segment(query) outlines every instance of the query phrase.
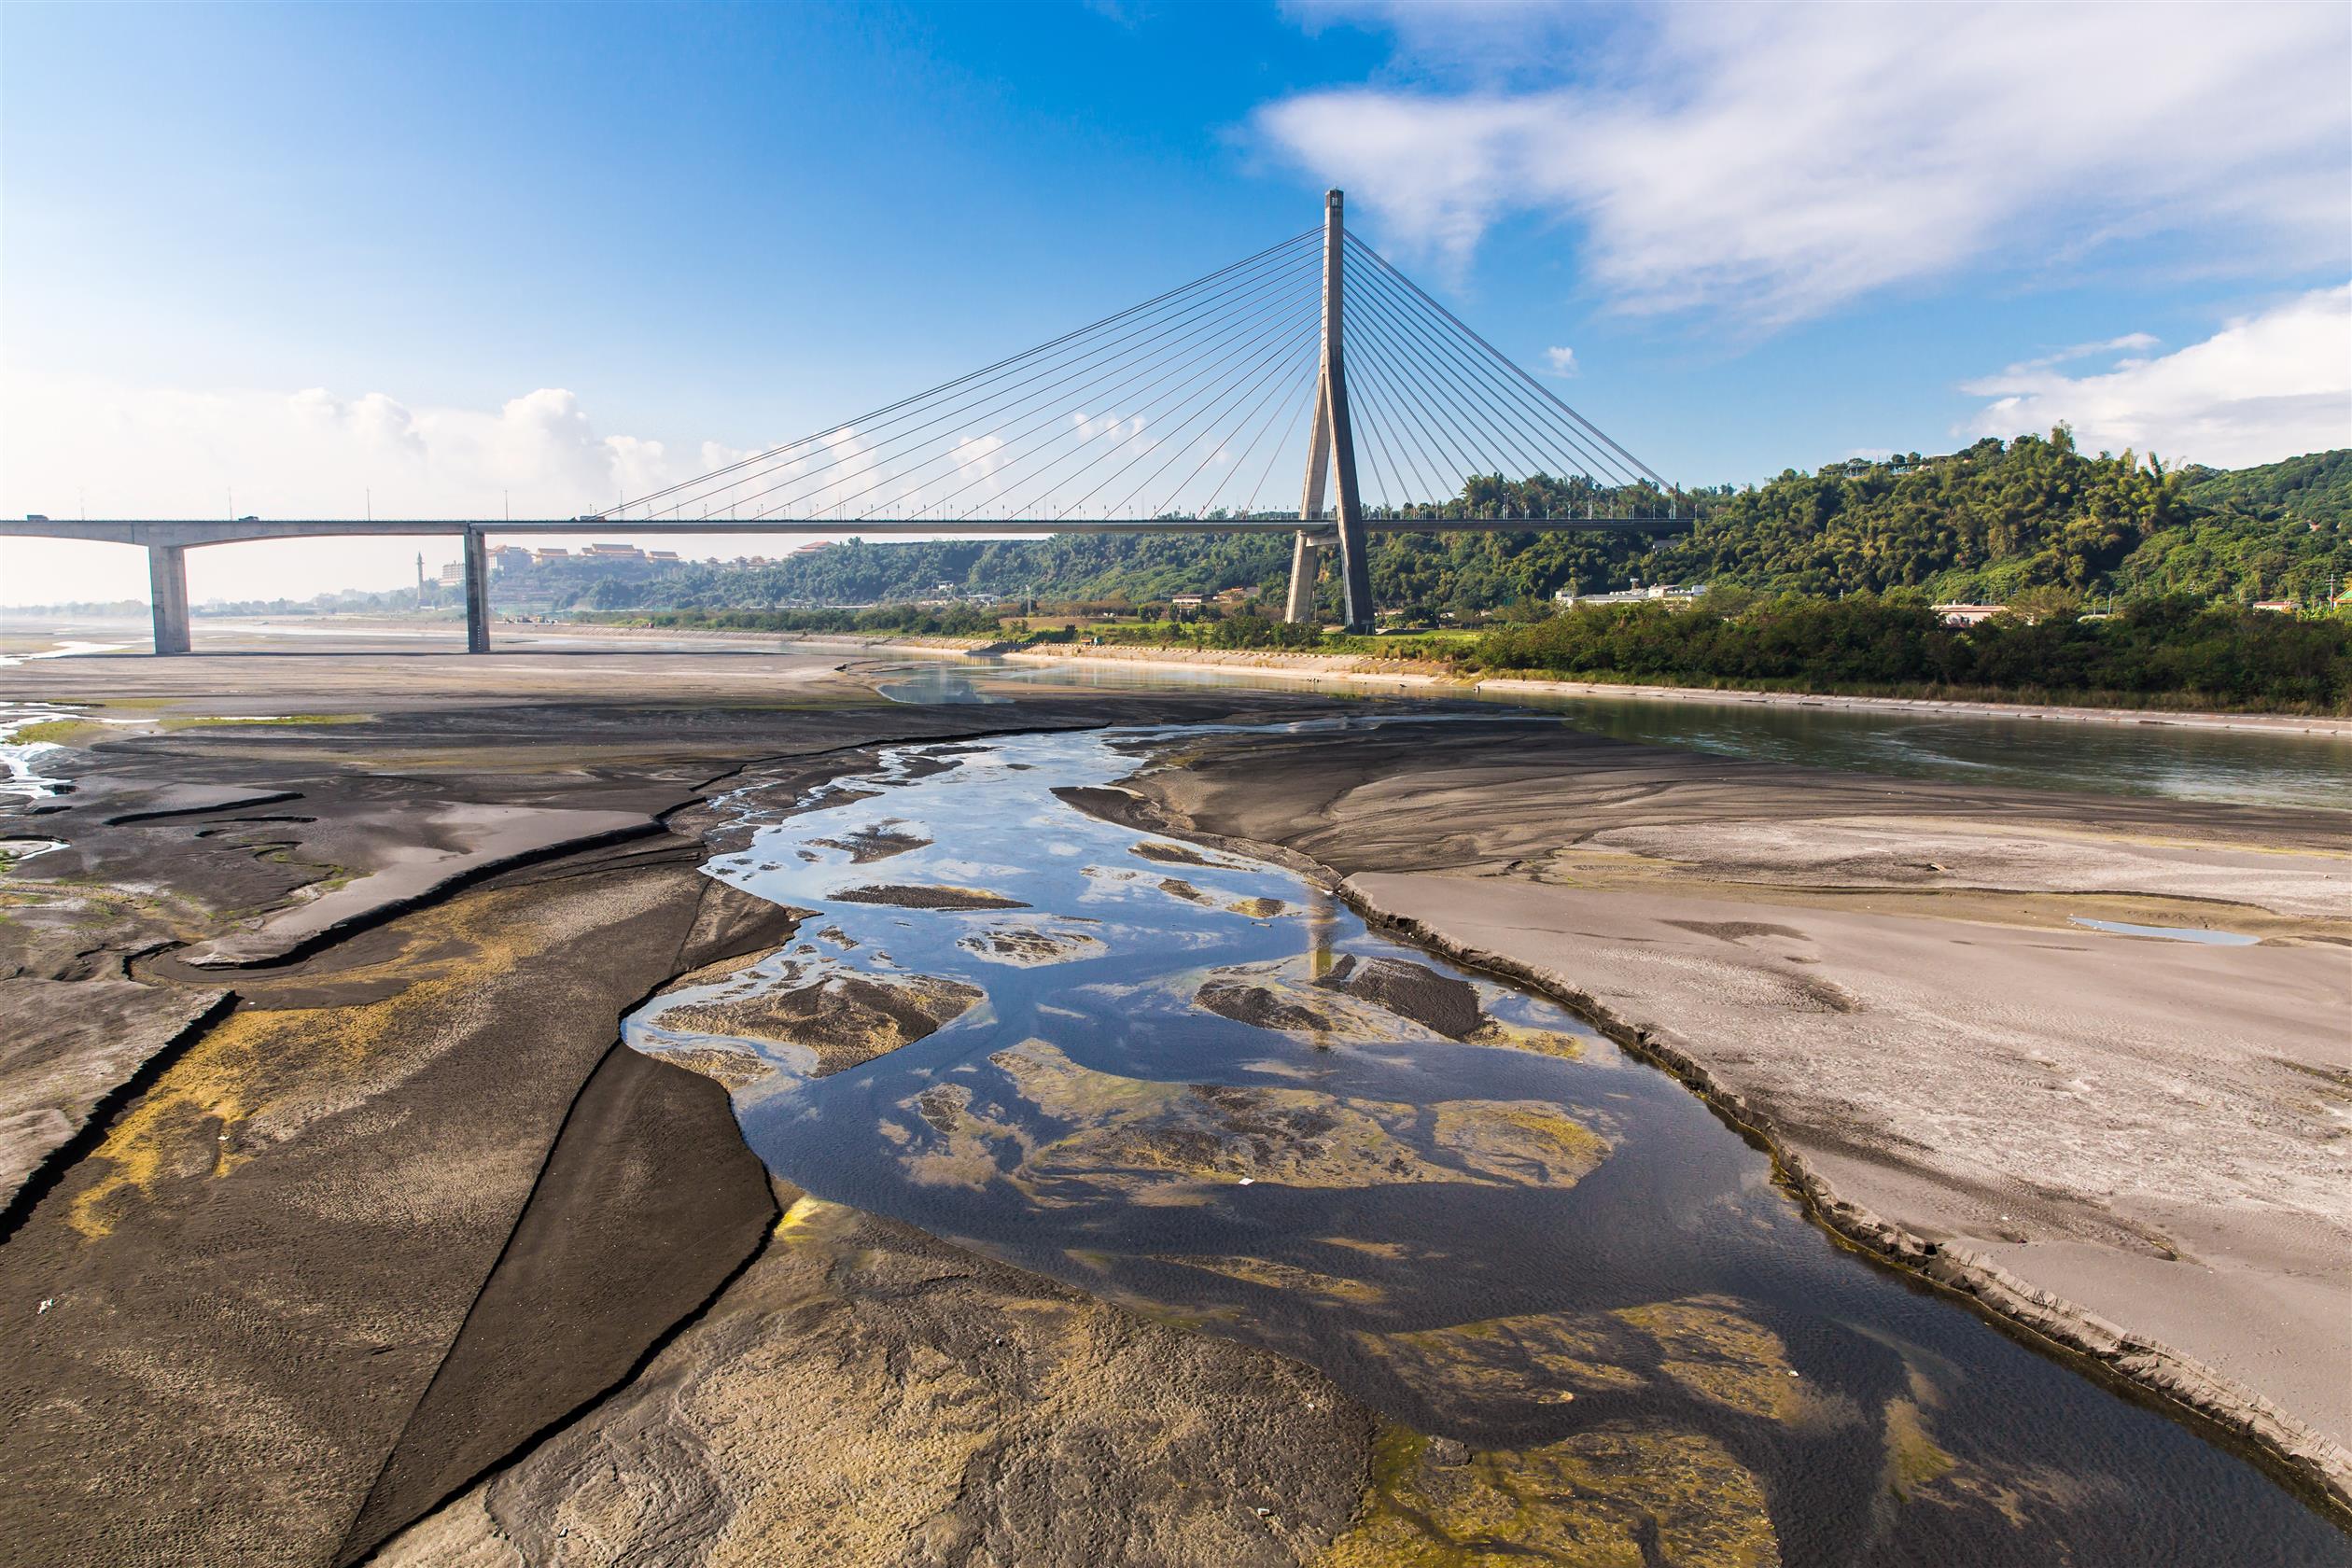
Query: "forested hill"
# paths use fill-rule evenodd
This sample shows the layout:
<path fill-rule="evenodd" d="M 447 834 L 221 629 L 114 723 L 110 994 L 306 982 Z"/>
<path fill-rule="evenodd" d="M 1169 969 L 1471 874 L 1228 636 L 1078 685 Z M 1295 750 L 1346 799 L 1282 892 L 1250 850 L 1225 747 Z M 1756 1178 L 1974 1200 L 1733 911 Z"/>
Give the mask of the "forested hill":
<path fill-rule="evenodd" d="M 1377 598 L 1386 607 L 1476 611 L 1543 597 L 1570 583 L 1591 593 L 1644 582 L 1700 582 L 1818 595 L 1915 588 L 1937 599 L 2005 601 L 2036 587 L 2127 598 L 2182 594 L 2243 602 L 2282 595 L 2318 601 L 2331 581 L 2352 579 L 2352 450 L 2327 452 L 2251 469 L 2163 469 L 2133 455 L 2081 455 L 2063 427 L 2048 438 L 1988 439 L 1951 455 L 1841 463 L 1813 473 L 1786 472 L 1761 486 L 1697 492 L 1694 533 L 1680 539 L 1562 534 L 1376 536 L 1372 566 Z M 761 567 L 685 567 L 641 581 L 551 582 L 559 608 L 727 607 L 900 602 L 952 590 L 1053 599 L 1153 599 L 1247 584 L 1276 590 L 1288 573 L 1288 539 L 1209 535 L 845 545 Z M 1496 516 L 1540 510 L 1561 492 L 1547 481 L 1522 485 L 1482 480 L 1442 511 Z"/>

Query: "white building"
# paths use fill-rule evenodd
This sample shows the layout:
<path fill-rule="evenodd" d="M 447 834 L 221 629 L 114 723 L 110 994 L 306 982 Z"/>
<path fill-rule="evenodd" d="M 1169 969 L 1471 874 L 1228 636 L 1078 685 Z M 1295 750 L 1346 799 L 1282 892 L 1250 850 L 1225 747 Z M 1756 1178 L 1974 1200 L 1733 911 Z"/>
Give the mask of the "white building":
<path fill-rule="evenodd" d="M 1686 585 L 1653 584 L 1646 587 L 1639 586 L 1624 591 L 1590 595 L 1579 594 L 1574 585 L 1555 592 L 1553 601 L 1561 606 L 1630 604 L 1655 601 L 1687 603 L 1707 593 L 1706 584 Z"/>

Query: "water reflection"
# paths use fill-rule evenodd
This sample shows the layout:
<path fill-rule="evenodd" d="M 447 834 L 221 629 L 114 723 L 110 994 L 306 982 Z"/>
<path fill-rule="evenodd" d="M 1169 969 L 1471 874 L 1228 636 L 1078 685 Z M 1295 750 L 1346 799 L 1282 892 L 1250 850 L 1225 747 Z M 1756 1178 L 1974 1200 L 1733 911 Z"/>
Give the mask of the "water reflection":
<path fill-rule="evenodd" d="M 1673 1545 L 1676 1561 L 2082 1563 L 2352 1561 L 2352 1545 L 2242 1462 L 2024 1350 L 1964 1312 L 1837 1252 L 1773 1183 L 1770 1165 L 1682 1089 L 1546 1002 L 1383 938 L 1280 868 L 1122 829 L 1074 809 L 1056 791 L 1120 777 L 1141 736 L 1090 734 L 896 749 L 804 810 L 751 793 L 735 803 L 758 831 L 711 873 L 812 915 L 791 949 L 653 1002 L 628 1021 L 629 1041 L 728 1082 L 749 1141 L 775 1170 L 821 1197 L 899 1217 L 1112 1298 L 1305 1359 L 1413 1433 L 1383 1454 L 1379 1498 L 1352 1547 L 1366 1561 L 1494 1534 L 1528 1555 L 1611 1541 L 1640 1561 Z"/>

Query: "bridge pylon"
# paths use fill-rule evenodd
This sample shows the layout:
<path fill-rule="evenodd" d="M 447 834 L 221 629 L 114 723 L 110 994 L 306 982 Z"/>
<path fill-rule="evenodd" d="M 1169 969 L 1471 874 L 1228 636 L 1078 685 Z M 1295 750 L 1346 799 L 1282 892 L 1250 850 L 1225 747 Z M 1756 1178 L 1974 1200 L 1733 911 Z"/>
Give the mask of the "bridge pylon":
<path fill-rule="evenodd" d="M 1322 521 L 1327 480 L 1336 476 L 1336 540 L 1341 577 L 1343 618 L 1349 631 L 1370 631 L 1373 620 L 1367 542 L 1361 506 L 1345 371 L 1344 338 L 1345 225 L 1343 191 L 1337 189 L 1326 191 L 1320 361 L 1300 515 L 1302 525 Z M 1303 525 L 1296 538 L 1284 617 L 1293 623 L 1315 620 L 1315 593 L 1323 552 L 1322 531 Z"/>

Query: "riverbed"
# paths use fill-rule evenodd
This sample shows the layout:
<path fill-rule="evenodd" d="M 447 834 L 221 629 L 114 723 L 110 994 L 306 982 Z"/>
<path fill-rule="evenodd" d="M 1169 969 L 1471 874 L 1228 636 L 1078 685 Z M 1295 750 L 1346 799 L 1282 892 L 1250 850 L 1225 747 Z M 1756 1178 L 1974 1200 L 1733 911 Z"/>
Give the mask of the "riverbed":
<path fill-rule="evenodd" d="M 1113 825 L 1067 801 L 1211 728 L 894 747 L 811 796 L 748 788 L 726 803 L 739 827 L 708 873 L 807 917 L 791 948 L 661 997 L 628 1019 L 629 1043 L 726 1082 L 749 1143 L 776 1174 L 816 1197 L 893 1217 L 1146 1312 L 1307 1361 L 1401 1435 L 1367 1529 L 1460 1542 L 1433 1496 L 1455 1444 L 1494 1494 L 1518 1500 L 1504 1533 L 1538 1547 L 1637 1507 L 1672 1539 L 1773 1549 L 1786 1562 L 2352 1562 L 2352 1543 L 2242 1459 L 1837 1247 L 1775 1182 L 1771 1164 L 1673 1079 L 1624 1053 L 1551 1003 L 1384 937 L 1282 867 Z M 1314 721 L 1348 729 L 1413 720 Z"/>

